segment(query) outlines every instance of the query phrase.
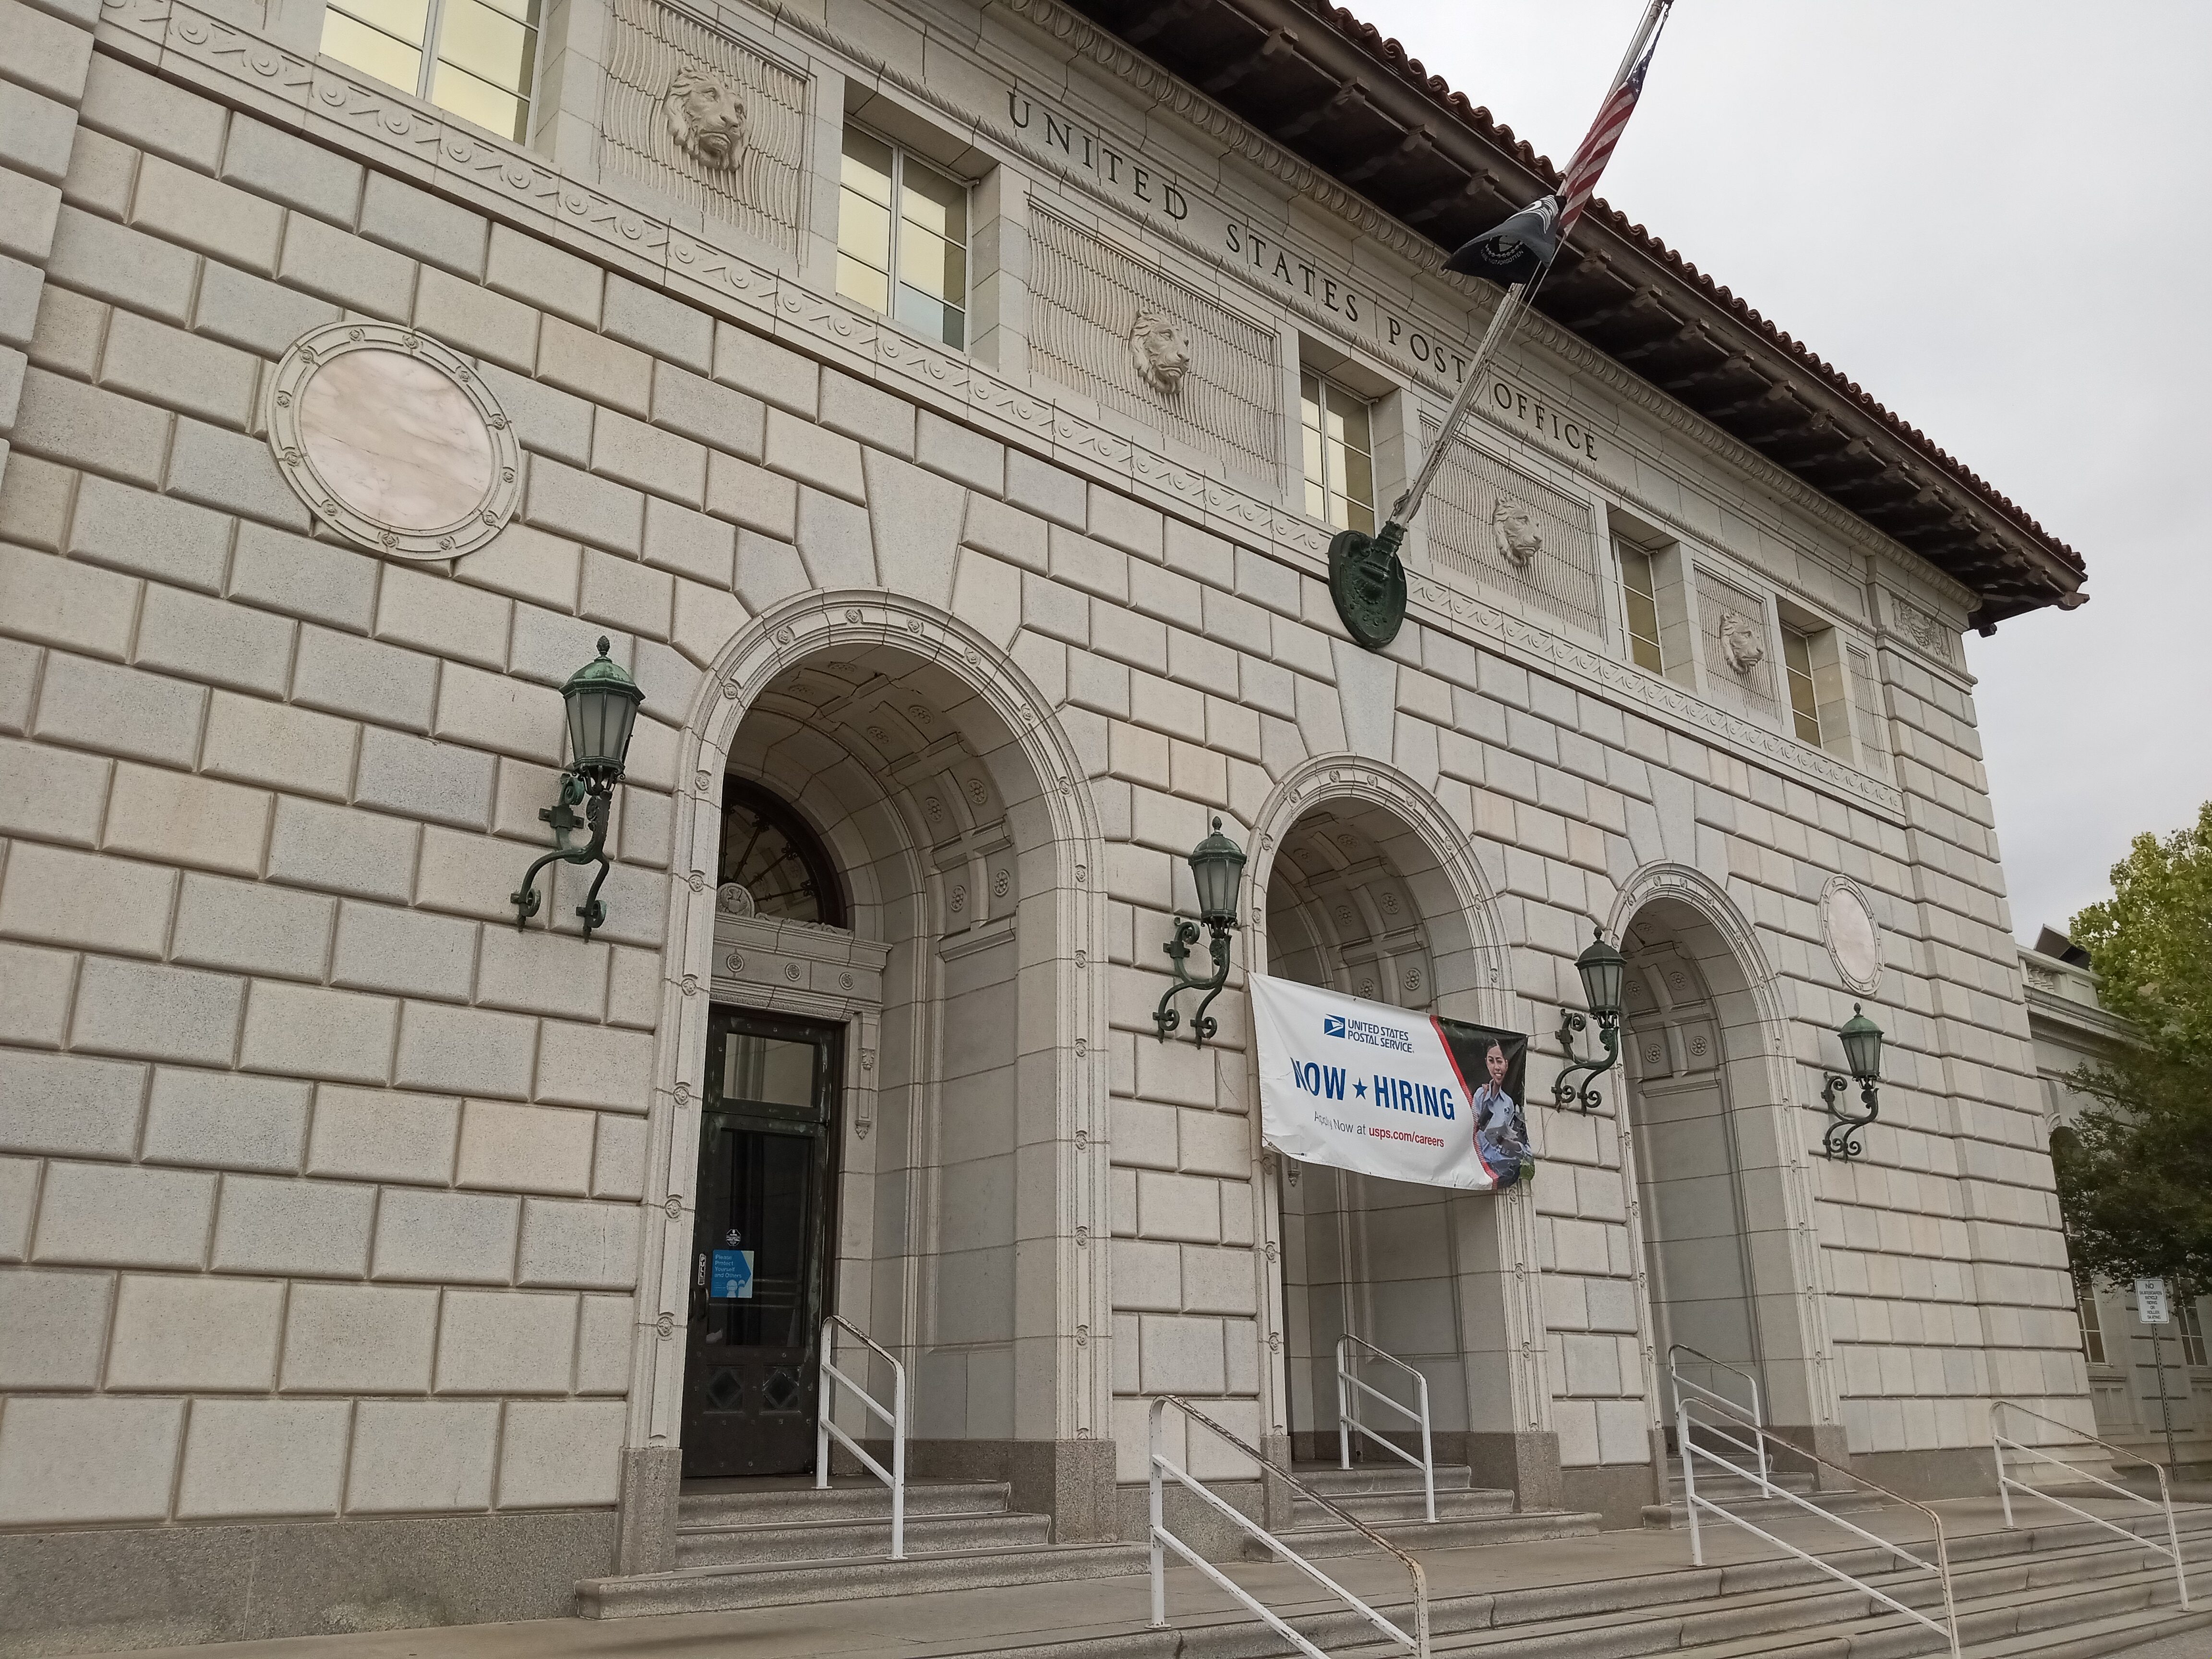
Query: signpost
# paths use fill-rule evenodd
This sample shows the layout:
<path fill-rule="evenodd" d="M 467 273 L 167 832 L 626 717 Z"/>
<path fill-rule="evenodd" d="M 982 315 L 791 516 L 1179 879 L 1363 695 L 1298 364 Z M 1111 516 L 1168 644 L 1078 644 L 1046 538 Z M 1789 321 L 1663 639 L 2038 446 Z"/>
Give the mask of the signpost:
<path fill-rule="evenodd" d="M 2168 1455 L 2167 1464 L 2170 1473 L 2177 1468 L 2170 1403 L 2164 1370 L 2160 1328 L 2171 1316 L 2166 1282 L 2163 1278 L 2144 1277 L 2134 1280 L 2139 1321 L 2150 1328 L 2163 1430 Z"/>

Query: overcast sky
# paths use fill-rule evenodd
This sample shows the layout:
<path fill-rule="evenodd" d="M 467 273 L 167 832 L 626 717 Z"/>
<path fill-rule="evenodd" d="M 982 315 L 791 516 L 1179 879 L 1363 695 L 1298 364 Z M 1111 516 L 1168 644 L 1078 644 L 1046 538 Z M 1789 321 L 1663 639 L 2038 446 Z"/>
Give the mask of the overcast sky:
<path fill-rule="evenodd" d="M 2136 833 L 2181 828 L 2212 791 L 2212 572 L 2208 570 L 2212 327 L 2205 287 L 2212 260 L 2212 130 L 2202 89 L 2212 49 L 2212 7 L 2196 0 L 1678 0 L 1637 111 L 1600 193 L 1871 392 L 2086 557 L 2092 603 L 2071 614 L 2040 611 L 1967 643 L 2016 933 L 2027 941 L 2109 892 L 2108 872 Z M 1581 138 L 1642 7 L 1642 0 L 1354 0 L 1353 9 L 1561 166 Z"/>

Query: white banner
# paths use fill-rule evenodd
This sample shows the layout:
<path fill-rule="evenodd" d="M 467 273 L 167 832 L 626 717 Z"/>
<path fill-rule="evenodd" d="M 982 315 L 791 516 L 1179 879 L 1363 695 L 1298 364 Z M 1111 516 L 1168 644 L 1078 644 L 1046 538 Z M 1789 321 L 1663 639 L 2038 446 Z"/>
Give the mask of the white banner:
<path fill-rule="evenodd" d="M 1479 1191 L 1515 1183 L 1528 1158 L 1525 1121 L 1519 1101 L 1526 1038 L 1254 973 L 1249 977 L 1265 1142 L 1289 1158 L 1399 1181 Z"/>

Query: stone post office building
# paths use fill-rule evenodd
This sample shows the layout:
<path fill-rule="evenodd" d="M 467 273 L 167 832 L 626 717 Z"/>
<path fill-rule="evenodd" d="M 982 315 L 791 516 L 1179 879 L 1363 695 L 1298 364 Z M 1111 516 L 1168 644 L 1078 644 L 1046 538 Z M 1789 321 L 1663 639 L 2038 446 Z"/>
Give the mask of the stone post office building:
<path fill-rule="evenodd" d="M 1784 1431 L 1906 1492 L 1980 1484 L 1991 1396 L 2092 1420 L 1960 635 L 2083 596 L 2080 559 L 1924 434 L 1624 217 L 1593 213 L 1477 406 L 1407 548 L 1410 613 L 1387 650 L 1352 643 L 1326 586 L 1328 538 L 1385 511 L 1431 440 L 1498 293 L 1439 271 L 1442 252 L 1549 186 L 1549 164 L 1354 18 L 1282 0 L 0 0 L 0 1649 L 10 1652 L 568 1611 L 574 1583 L 669 1569 L 684 1479 L 805 1469 L 813 1456 L 815 1321 L 836 1313 L 908 1365 L 916 1474 L 1000 1480 L 1061 1546 L 1130 1535 L 1149 1395 L 1178 1393 L 1270 1451 L 1308 1458 L 1333 1428 L 1335 1336 L 1368 1337 L 1430 1378 L 1443 1453 L 1520 1504 L 1633 1525 L 1662 1470 L 1667 1348 L 1683 1341 L 1757 1375 Z M 1533 1182 L 1463 1196 L 1285 1166 L 1261 1145 L 1239 982 L 1247 967 L 1531 1034 Z M 562 687 L 601 640 L 645 695 L 613 812 L 604 924 L 586 934 L 580 866 L 555 865 L 527 927 L 514 905 L 567 759 Z M 1217 1040 L 1154 1036 L 1188 854 L 1216 817 L 1250 855 Z M 1595 925 L 1630 957 L 1625 1062 L 1590 1115 L 1550 1107 L 1553 1030 Z M 1820 1086 L 1856 1002 L 1887 1033 L 1880 1115 L 1856 1160 L 1822 1158 Z M 1194 1466 L 1255 1502 L 1250 1467 L 1194 1443 Z"/>

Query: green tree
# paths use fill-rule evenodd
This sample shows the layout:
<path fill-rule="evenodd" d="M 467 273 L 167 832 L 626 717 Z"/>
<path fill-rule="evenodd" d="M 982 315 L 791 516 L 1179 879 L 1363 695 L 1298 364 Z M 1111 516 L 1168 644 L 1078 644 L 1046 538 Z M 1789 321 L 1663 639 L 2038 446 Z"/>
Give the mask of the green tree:
<path fill-rule="evenodd" d="M 2090 954 L 2104 1006 L 2134 1024 L 2141 1040 L 2077 1071 L 2068 1082 L 2094 1103 L 2052 1140 L 2058 1188 L 2075 1270 L 2110 1280 L 2156 1275 L 2202 1290 L 2212 1286 L 2212 802 L 2206 803 L 2196 823 L 2164 839 L 2140 835 L 2112 872 L 2113 898 L 2084 909 L 2072 922 L 2071 939 Z"/>

